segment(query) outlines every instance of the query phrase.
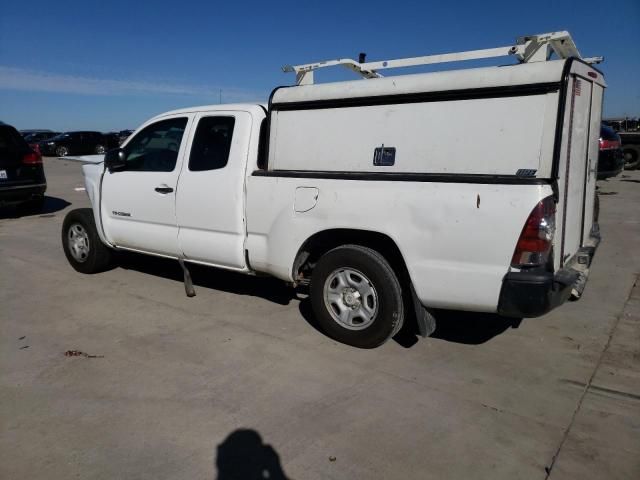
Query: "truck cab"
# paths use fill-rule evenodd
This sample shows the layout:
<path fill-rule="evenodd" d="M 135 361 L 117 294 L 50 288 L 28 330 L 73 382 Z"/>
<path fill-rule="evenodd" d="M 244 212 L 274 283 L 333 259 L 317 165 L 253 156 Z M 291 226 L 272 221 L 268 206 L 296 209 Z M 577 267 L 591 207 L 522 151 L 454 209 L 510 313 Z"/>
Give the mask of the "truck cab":
<path fill-rule="evenodd" d="M 245 193 L 245 178 L 256 166 L 260 127 L 265 117 L 265 109 L 257 105 L 226 105 L 174 111 L 151 119 L 139 128 L 116 153 L 115 159 L 108 156 L 104 173 L 95 166 L 85 167 L 87 177 L 96 176 L 90 192 L 101 200 L 94 203 L 94 215 L 100 219 L 103 240 L 115 248 L 142 252 L 174 258 L 183 257 L 193 262 L 240 271 L 248 271 L 244 249 L 246 236 Z"/>

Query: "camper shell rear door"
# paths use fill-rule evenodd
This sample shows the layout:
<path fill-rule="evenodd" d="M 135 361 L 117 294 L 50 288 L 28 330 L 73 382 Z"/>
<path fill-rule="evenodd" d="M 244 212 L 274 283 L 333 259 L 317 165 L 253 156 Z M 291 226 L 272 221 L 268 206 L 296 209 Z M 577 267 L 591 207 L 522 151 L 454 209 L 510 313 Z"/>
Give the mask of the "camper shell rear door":
<path fill-rule="evenodd" d="M 557 271 L 570 263 L 581 248 L 594 246 L 597 225 L 594 225 L 594 214 L 599 132 L 602 112 L 603 91 L 606 86 L 602 73 L 582 61 L 575 59 L 567 59 L 563 75 L 562 89 L 559 101 L 558 126 L 556 131 L 553 178 L 556 179 L 558 200 L 554 266 Z"/>

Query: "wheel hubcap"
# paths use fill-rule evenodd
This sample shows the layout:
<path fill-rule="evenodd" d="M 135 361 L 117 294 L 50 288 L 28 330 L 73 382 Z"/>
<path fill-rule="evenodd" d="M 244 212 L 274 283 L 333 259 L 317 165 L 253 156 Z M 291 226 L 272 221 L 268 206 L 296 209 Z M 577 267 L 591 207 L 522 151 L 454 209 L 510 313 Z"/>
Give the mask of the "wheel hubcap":
<path fill-rule="evenodd" d="M 83 226 L 76 223 L 71 226 L 68 231 L 68 244 L 71 254 L 75 260 L 81 263 L 85 262 L 87 259 L 89 254 L 90 248 L 89 240 L 87 232 Z"/>
<path fill-rule="evenodd" d="M 378 309 L 378 299 L 376 290 L 370 280 L 360 271 L 349 268 L 341 268 L 335 270 L 328 276 L 324 286 L 324 297 L 325 305 L 333 319 L 341 326 L 350 330 L 361 330 L 366 328 L 374 322 Z"/>

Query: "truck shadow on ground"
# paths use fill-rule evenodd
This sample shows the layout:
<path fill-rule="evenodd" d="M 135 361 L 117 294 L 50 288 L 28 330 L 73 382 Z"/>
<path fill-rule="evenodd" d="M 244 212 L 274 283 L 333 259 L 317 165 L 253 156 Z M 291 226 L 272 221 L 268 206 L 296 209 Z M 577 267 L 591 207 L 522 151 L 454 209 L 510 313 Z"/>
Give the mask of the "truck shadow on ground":
<path fill-rule="evenodd" d="M 485 343 L 497 336 L 512 328 L 518 328 L 523 320 L 519 318 L 509 318 L 500 316 L 496 314 L 482 313 L 463 311 L 455 311 L 437 310 L 433 312 L 437 322 L 437 328 L 430 338 L 434 338 L 450 342 L 473 345 L 477 345 Z"/>
<path fill-rule="evenodd" d="M 240 295 L 246 295 L 258 297 L 280 305 L 288 305 L 296 296 L 295 290 L 276 278 L 254 276 L 193 264 L 188 264 L 193 283 L 197 294 L 199 288 L 212 289 Z M 140 254 L 125 252 L 118 252 L 117 262 L 119 267 L 169 279 L 183 283 L 183 271 L 176 260 L 167 259 Z"/>
<path fill-rule="evenodd" d="M 217 446 L 214 464 L 217 471 L 216 480 L 234 480 L 238 479 L 247 480 L 288 480 L 281 465 L 279 456 L 272 446 L 264 443 L 259 433 L 251 429 L 238 429 L 228 435 L 224 441 Z"/>
<path fill-rule="evenodd" d="M 46 215 L 51 216 L 72 204 L 64 199 L 49 196 L 45 196 L 45 201 L 42 209 L 38 210 L 29 209 L 25 204 L 13 204 L 0 206 L 0 219 L 14 219 L 26 217 L 33 217 Z"/>
<path fill-rule="evenodd" d="M 203 288 L 217 290 L 240 295 L 247 295 L 261 298 L 280 305 L 288 305 L 293 301 L 298 301 L 300 314 L 309 325 L 324 335 L 313 314 L 307 288 L 301 287 L 295 289 L 280 280 L 270 277 L 253 276 L 189 263 L 189 268 L 196 291 Z M 492 314 L 457 311 L 434 310 L 433 313 L 436 318 L 437 328 L 430 338 L 456 343 L 475 345 L 484 344 L 509 329 L 518 327 L 522 320 L 502 317 Z M 183 273 L 178 261 L 128 252 L 118 252 L 117 262 L 119 267 L 173 280 L 182 284 L 183 280 Z M 412 348 L 420 339 L 414 319 L 408 318 L 402 330 L 392 339 L 405 348 Z"/>
<path fill-rule="evenodd" d="M 474 345 L 479 345 L 487 342 L 511 328 L 518 328 L 522 319 L 508 318 L 493 314 L 460 311 L 434 310 L 432 312 L 436 319 L 436 329 L 429 338 L 455 343 Z M 392 339 L 404 348 L 410 348 L 417 344 L 421 338 L 418 332 L 417 325 L 414 318 L 407 318 L 401 330 Z M 322 333 L 316 321 L 311 308 L 311 303 L 308 297 L 301 299 L 299 306 L 300 312 L 304 319 L 314 328 Z"/>
<path fill-rule="evenodd" d="M 500 335 L 510 328 L 516 328 L 520 325 L 521 319 L 508 318 L 493 314 L 459 311 L 433 310 L 433 314 L 436 319 L 436 329 L 428 338 L 454 343 L 473 345 L 483 344 Z M 415 322 L 405 323 L 401 331 L 392 339 L 405 348 L 410 348 L 421 340 Z"/>

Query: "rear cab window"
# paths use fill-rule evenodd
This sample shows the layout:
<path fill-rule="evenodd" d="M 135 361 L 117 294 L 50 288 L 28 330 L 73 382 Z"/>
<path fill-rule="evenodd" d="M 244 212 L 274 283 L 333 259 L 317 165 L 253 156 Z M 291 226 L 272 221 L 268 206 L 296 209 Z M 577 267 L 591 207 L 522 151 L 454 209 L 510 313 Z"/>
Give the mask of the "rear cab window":
<path fill-rule="evenodd" d="M 224 168 L 227 165 L 228 161 L 235 122 L 235 118 L 228 116 L 214 116 L 200 118 L 192 144 L 188 167 L 190 171 L 206 171 Z"/>

